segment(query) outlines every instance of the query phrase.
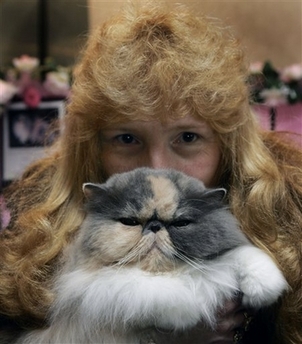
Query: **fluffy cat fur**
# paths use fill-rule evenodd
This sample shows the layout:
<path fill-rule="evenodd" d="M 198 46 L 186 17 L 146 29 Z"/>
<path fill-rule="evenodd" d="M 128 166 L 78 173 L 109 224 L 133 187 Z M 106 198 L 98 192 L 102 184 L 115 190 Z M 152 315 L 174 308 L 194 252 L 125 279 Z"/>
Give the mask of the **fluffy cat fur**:
<path fill-rule="evenodd" d="M 240 230 L 236 221 L 223 202 L 225 191 L 221 189 L 206 189 L 202 182 L 175 171 L 142 168 L 126 173 L 114 175 L 104 184 L 84 184 L 83 190 L 87 200 L 85 206 L 87 215 L 74 242 L 66 249 L 67 262 L 56 278 L 55 289 L 56 300 L 50 312 L 49 327 L 43 330 L 36 330 L 23 334 L 15 343 L 31 344 L 46 343 L 140 343 L 146 331 L 153 328 L 176 331 L 184 331 L 203 321 L 207 326 L 214 327 L 216 311 L 237 292 L 243 293 L 243 305 L 250 308 L 260 308 L 274 303 L 288 286 L 282 274 L 268 255 L 252 245 Z"/>

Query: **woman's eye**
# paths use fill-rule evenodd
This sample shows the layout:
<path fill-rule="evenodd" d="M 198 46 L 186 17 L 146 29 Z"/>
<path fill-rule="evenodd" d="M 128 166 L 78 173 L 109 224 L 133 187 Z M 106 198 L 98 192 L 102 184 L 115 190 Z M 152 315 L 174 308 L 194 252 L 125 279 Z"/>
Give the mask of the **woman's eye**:
<path fill-rule="evenodd" d="M 175 221 L 171 224 L 175 227 L 183 227 L 187 226 L 192 222 L 189 220 L 179 220 Z"/>
<path fill-rule="evenodd" d="M 138 142 L 136 138 L 133 135 L 129 134 L 120 134 L 122 135 L 118 135 L 116 138 L 120 143 L 127 144 L 133 144 Z"/>
<path fill-rule="evenodd" d="M 196 134 L 192 132 L 185 132 L 181 133 L 176 140 L 176 143 L 191 143 L 196 141 L 197 140 L 199 136 Z"/>
<path fill-rule="evenodd" d="M 188 132 L 186 132 L 182 134 L 182 140 L 185 142 L 192 142 L 196 140 L 197 139 L 197 135 L 194 133 Z"/>
<path fill-rule="evenodd" d="M 135 226 L 139 225 L 139 223 L 136 219 L 132 218 L 122 218 L 118 220 L 123 224 L 127 226 Z"/>

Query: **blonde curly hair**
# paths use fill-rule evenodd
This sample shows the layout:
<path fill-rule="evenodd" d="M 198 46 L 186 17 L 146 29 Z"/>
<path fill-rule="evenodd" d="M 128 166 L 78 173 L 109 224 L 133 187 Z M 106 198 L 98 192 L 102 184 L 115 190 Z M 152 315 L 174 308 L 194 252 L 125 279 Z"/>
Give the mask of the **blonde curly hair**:
<path fill-rule="evenodd" d="M 26 315 L 27 319 L 25 326 L 43 322 L 52 299 L 50 288 L 52 275 L 61 263 L 63 249 L 76 232 L 84 219 L 82 188 L 84 182 L 103 182 L 105 174 L 99 157 L 101 148 L 99 133 L 106 125 L 121 121 L 177 118 L 189 114 L 206 121 L 213 129 L 218 137 L 222 153 L 219 183 L 228 189 L 230 207 L 240 222 L 242 229 L 254 243 L 266 251 L 276 260 L 292 288 L 284 297 L 277 317 L 279 336 L 285 343 L 302 343 L 302 278 L 301 236 L 302 230 L 302 153 L 276 134 L 261 132 L 250 108 L 247 81 L 248 71 L 244 53 L 238 41 L 229 30 L 220 26 L 218 21 L 192 15 L 189 10 L 181 6 L 172 9 L 164 6 L 151 3 L 145 6 L 128 6 L 119 14 L 95 30 L 89 39 L 75 70 L 72 98 L 68 104 L 62 134 L 45 159 L 37 161 L 27 169 L 21 179 L 14 182 L 5 192 L 12 217 L 9 227 L 1 233 L 0 250 L 0 297 L 2 314 L 21 320 Z"/>

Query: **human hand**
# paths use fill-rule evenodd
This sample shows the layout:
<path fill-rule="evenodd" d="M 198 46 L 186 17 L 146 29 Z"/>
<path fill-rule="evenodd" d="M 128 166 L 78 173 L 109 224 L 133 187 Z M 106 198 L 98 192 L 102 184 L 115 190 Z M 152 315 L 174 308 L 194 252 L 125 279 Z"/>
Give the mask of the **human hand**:
<path fill-rule="evenodd" d="M 173 334 L 167 333 L 163 330 L 157 330 L 152 333 L 152 338 L 155 344 L 164 344 L 168 343 L 173 344 L 230 344 L 234 343 L 234 338 L 237 329 L 241 327 L 245 323 L 246 319 L 241 303 L 241 299 L 239 297 L 238 299 L 229 301 L 226 302 L 222 310 L 219 311 L 217 317 L 217 325 L 214 330 L 207 327 L 204 324 L 200 323 L 187 332 Z"/>

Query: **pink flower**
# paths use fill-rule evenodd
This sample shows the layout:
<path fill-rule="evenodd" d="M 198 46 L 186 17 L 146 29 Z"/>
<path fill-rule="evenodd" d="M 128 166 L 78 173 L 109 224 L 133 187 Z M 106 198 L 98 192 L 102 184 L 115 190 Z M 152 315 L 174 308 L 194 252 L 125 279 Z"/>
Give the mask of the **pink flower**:
<path fill-rule="evenodd" d="M 300 79 L 302 79 L 302 63 L 298 64 L 294 64 L 287 67 L 282 70 L 280 76 L 281 80 L 285 82 L 296 81 Z"/>
<path fill-rule="evenodd" d="M 32 108 L 34 108 L 38 106 L 41 100 L 41 94 L 39 90 L 36 87 L 30 86 L 26 88 L 23 93 L 23 99 L 26 105 Z"/>
<path fill-rule="evenodd" d="M 264 63 L 259 61 L 255 62 L 254 62 L 250 64 L 249 69 L 250 73 L 253 74 L 258 74 L 262 73 L 263 67 L 264 67 Z"/>
<path fill-rule="evenodd" d="M 5 104 L 16 94 L 18 90 L 15 86 L 10 83 L 0 79 L 0 104 Z"/>
<path fill-rule="evenodd" d="M 13 61 L 13 65 L 21 72 L 32 72 L 39 64 L 39 59 L 34 57 L 31 57 L 27 55 L 23 55 L 19 58 L 14 58 Z"/>
<path fill-rule="evenodd" d="M 289 92 L 288 88 L 284 87 L 279 89 L 277 88 L 265 89 L 262 91 L 260 93 L 261 98 L 265 100 L 264 101 L 265 105 L 272 107 L 275 107 L 282 104 L 287 104 L 287 97 L 289 93 Z"/>

